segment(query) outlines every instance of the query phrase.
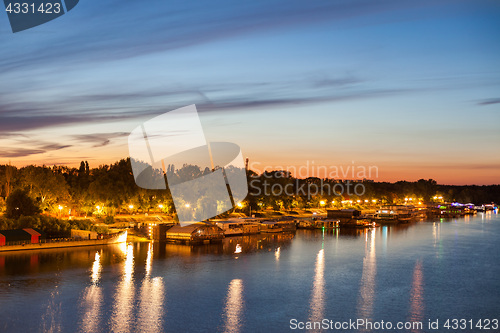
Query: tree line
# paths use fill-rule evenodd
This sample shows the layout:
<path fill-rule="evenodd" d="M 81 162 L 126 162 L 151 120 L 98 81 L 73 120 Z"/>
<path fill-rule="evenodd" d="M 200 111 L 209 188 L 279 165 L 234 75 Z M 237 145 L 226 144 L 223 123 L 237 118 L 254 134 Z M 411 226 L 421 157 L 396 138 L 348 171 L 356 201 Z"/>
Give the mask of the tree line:
<path fill-rule="evenodd" d="M 115 163 L 91 169 L 87 161 L 82 161 L 78 168 L 63 166 L 36 166 L 32 165 L 20 168 L 9 165 L 0 165 L 0 210 L 6 211 L 6 200 L 17 190 L 24 191 L 33 201 L 39 211 L 56 217 L 75 216 L 113 216 L 120 213 L 137 213 L 160 212 L 174 216 L 176 211 L 167 184 L 167 190 L 145 190 L 136 185 L 132 171 L 130 159 L 123 159 Z M 415 182 L 401 181 L 393 183 L 364 180 L 353 181 L 351 185 L 363 184 L 363 193 L 332 193 L 331 189 L 340 184 L 347 187 L 348 183 L 332 179 L 323 179 L 312 177 L 305 179 L 295 178 L 290 172 L 280 170 L 266 171 L 260 175 L 248 169 L 249 194 L 242 204 L 236 210 L 258 211 L 267 208 L 278 210 L 304 209 L 318 207 L 326 203 L 327 207 L 344 207 L 343 201 L 349 200 L 349 206 L 362 206 L 366 203 L 371 204 L 374 199 L 379 204 L 399 203 L 403 197 L 409 197 L 428 202 L 438 193 L 444 200 L 478 204 L 496 202 L 500 196 L 500 185 L 478 186 L 464 186 L 440 185 L 431 179 L 427 180 L 421 179 Z M 206 174 L 206 170 L 199 169 L 195 166 L 189 165 L 177 170 L 201 175 Z M 304 187 L 312 187 L 321 191 L 310 192 L 303 191 Z M 292 191 L 292 195 L 284 191 L 275 191 L 285 187 Z"/>

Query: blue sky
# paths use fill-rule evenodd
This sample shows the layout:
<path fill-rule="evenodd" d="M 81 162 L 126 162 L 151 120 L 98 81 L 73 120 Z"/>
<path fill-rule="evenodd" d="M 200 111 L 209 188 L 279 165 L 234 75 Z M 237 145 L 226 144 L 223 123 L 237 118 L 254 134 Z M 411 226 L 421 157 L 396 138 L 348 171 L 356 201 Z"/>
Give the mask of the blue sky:
<path fill-rule="evenodd" d="M 41 26 L 15 34 L 11 32 L 6 13 L 0 16 L 0 163 L 77 165 L 84 158 L 93 166 L 127 157 L 127 134 L 141 122 L 170 110 L 195 103 L 201 115 L 208 140 L 238 142 L 245 155 L 260 166 L 301 166 L 312 160 L 317 165 L 376 165 L 379 170 L 378 180 L 433 178 L 441 183 L 480 184 L 500 183 L 499 131 L 500 107 L 500 3 L 496 1 L 257 1 L 247 2 L 222 1 L 198 2 L 172 1 L 127 2 L 86 0 L 62 17 Z"/>

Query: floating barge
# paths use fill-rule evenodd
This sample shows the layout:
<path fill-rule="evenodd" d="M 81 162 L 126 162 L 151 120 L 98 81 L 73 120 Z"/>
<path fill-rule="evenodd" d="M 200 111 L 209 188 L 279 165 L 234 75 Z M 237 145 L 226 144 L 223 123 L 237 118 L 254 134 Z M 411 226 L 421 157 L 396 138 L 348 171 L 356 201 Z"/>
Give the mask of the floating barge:
<path fill-rule="evenodd" d="M 413 206 L 401 205 L 387 205 L 379 207 L 380 208 L 375 215 L 375 220 L 381 223 L 393 223 L 408 222 L 413 219 L 416 215 L 415 210 Z"/>
<path fill-rule="evenodd" d="M 183 227 L 179 225 L 175 225 L 166 231 L 166 241 L 172 242 L 176 242 L 192 244 L 201 243 L 208 243 L 219 242 L 224 239 L 224 233 L 222 229 L 216 225 L 212 225 L 204 223 L 196 223 Z"/>
<path fill-rule="evenodd" d="M 260 225 L 257 223 L 244 221 L 237 219 L 239 220 L 216 221 L 216 225 L 223 230 L 225 236 L 236 236 L 241 235 L 258 234 L 260 231 Z"/>
<path fill-rule="evenodd" d="M 338 228 L 340 224 L 340 220 L 338 219 L 320 219 L 312 218 L 314 219 L 300 220 L 297 223 L 297 228 L 302 229 L 331 229 Z"/>
<path fill-rule="evenodd" d="M 342 225 L 342 227 L 351 228 L 373 228 L 377 227 L 377 226 L 376 222 L 372 221 L 371 219 L 365 218 L 359 218 L 361 219 L 356 219 Z"/>

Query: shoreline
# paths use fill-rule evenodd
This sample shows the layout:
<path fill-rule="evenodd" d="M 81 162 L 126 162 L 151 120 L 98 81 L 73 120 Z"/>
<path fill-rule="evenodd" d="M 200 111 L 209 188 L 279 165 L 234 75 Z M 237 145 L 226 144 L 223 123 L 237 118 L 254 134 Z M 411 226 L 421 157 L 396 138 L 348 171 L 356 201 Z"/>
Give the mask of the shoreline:
<path fill-rule="evenodd" d="M 127 242 L 127 231 L 125 231 L 120 233 L 116 236 L 107 239 L 93 240 L 71 241 L 54 242 L 52 243 L 39 243 L 19 245 L 10 245 L 0 246 L 0 253 L 5 252 L 21 251 L 32 250 L 55 249 L 59 248 L 82 247 L 90 246 L 107 245 L 123 243 Z"/>

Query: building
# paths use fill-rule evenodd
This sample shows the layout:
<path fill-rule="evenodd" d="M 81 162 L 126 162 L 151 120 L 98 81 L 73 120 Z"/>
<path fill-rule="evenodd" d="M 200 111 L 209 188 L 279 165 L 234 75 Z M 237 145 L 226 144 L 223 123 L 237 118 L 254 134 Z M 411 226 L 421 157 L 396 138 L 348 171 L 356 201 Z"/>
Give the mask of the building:
<path fill-rule="evenodd" d="M 75 229 L 71 229 L 71 238 L 79 240 L 94 240 L 98 239 L 98 233 L 94 231 L 80 230 Z"/>
<path fill-rule="evenodd" d="M 40 230 L 31 228 L 24 228 L 26 229 L 2 230 L 0 232 L 0 246 L 10 245 L 27 244 L 35 244 L 39 243 L 41 238 L 42 238 L 42 234 Z"/>

